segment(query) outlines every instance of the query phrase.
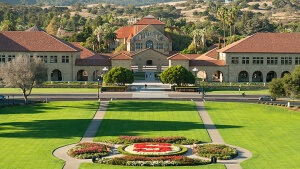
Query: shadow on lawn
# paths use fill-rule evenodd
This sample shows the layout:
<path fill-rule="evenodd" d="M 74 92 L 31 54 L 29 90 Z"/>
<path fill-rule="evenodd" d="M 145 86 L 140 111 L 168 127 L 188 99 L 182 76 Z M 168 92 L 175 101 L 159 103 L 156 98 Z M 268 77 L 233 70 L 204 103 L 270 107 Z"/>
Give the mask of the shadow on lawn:
<path fill-rule="evenodd" d="M 78 105 L 67 106 L 69 105 L 64 106 L 60 106 L 44 103 L 39 104 L 39 103 L 32 105 L 28 105 L 18 106 L 12 107 L 0 108 L 0 115 L 3 114 L 33 114 L 42 113 L 46 113 L 49 111 L 53 111 L 71 108 L 72 110 L 73 108 L 72 112 L 75 109 L 94 110 L 96 111 L 99 103 L 95 102 L 97 103 L 86 103 L 82 106 Z M 80 102 L 77 103 L 80 104 Z"/>
<path fill-rule="evenodd" d="M 102 121 L 102 122 L 98 136 L 109 136 L 130 135 L 138 135 L 141 133 L 162 131 L 176 131 L 180 133 L 180 131 L 187 131 L 197 129 L 205 129 L 204 125 L 202 123 L 194 122 L 171 121 L 154 121 L 134 120 L 130 120 L 110 119 L 106 119 Z M 240 128 L 243 126 L 228 125 L 216 124 L 215 126 L 219 129 Z"/>
<path fill-rule="evenodd" d="M 82 137 L 89 124 L 91 120 L 89 119 L 67 119 L 63 120 L 40 120 L 29 122 L 17 122 L 1 123 L 0 132 L 1 130 L 0 137 L 3 138 L 63 138 Z M 151 121 L 129 120 L 118 120 L 120 119 L 113 120 L 107 119 L 102 122 L 98 136 L 109 136 L 132 135 L 138 135 L 142 133 L 149 132 L 162 131 L 177 131 L 180 135 L 180 131 L 186 131 L 194 129 L 204 129 L 203 124 L 192 122 L 168 121 Z M 216 125 L 217 129 L 239 128 L 242 126 L 224 125 L 220 125 Z"/>
<path fill-rule="evenodd" d="M 109 103 L 109 106 L 108 110 L 111 111 L 116 111 L 120 112 L 124 111 L 129 112 L 159 112 L 168 111 L 166 112 L 173 111 L 178 111 L 176 112 L 183 111 L 194 111 L 195 109 L 194 103 L 186 101 L 136 101 L 132 100 L 134 101 L 114 101 Z"/>
<path fill-rule="evenodd" d="M 40 120 L 28 122 L 18 122 L 0 123 L 0 138 L 56 138 L 63 138 L 82 137 L 89 124 L 91 121 L 91 119 L 66 119 L 62 120 Z"/>

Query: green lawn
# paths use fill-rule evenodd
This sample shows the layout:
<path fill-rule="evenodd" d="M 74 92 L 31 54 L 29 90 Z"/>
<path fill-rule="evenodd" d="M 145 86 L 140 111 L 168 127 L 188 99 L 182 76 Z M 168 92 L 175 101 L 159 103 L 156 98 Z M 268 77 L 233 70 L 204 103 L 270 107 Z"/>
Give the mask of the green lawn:
<path fill-rule="evenodd" d="M 243 103 L 230 103 L 210 102 L 206 102 L 205 105 L 209 113 L 226 143 L 242 147 L 252 151 L 253 157 L 241 164 L 244 169 L 300 169 L 300 124 L 299 126 L 300 116 L 299 112 L 292 111 L 281 107 Z M 230 125 L 237 126 L 232 128 L 220 127 L 217 126 Z"/>
<path fill-rule="evenodd" d="M 169 169 L 173 168 L 182 169 L 180 168 L 189 169 L 226 169 L 224 165 L 222 164 L 214 164 L 199 166 L 184 166 L 176 167 L 172 166 L 166 167 L 152 167 L 138 166 L 140 167 L 132 166 L 126 166 L 108 165 L 94 164 L 88 163 L 84 163 L 80 165 L 80 169 L 162 169 L 166 168 Z"/>
<path fill-rule="evenodd" d="M 97 88 L 33 88 L 31 95 L 32 94 L 60 94 L 67 93 L 93 93 L 97 94 Z M 0 88 L 0 94 L 22 94 L 22 93 L 21 89 L 17 88 Z"/>
<path fill-rule="evenodd" d="M 95 141 L 106 140 L 106 139 L 115 138 L 121 135 L 146 136 L 152 137 L 161 136 L 184 136 L 188 138 L 198 139 L 202 141 L 209 142 L 211 141 L 208 135 L 196 110 L 194 102 L 188 101 L 136 101 L 133 100 L 129 101 L 111 101 L 109 107 L 95 139 Z"/>
<path fill-rule="evenodd" d="M 34 106 L 24 106 L 4 108 L 0 108 L 0 145 L 1 149 L 0 158 L 1 159 L 0 166 L 1 169 L 16 169 L 20 168 L 25 169 L 43 168 L 56 169 L 62 168 L 64 161 L 57 158 L 52 155 L 53 150 L 64 145 L 78 142 L 83 135 L 89 124 L 98 106 L 98 102 L 79 101 L 77 102 L 54 102 L 46 104 L 38 104 Z"/>
<path fill-rule="evenodd" d="M 241 90 L 240 92 L 237 90 L 218 90 L 208 91 L 205 93 L 210 94 L 222 94 L 237 95 L 242 95 L 242 94 L 244 91 L 246 95 L 270 95 L 269 91 L 267 90 L 269 89 L 254 89 L 250 90 Z"/>

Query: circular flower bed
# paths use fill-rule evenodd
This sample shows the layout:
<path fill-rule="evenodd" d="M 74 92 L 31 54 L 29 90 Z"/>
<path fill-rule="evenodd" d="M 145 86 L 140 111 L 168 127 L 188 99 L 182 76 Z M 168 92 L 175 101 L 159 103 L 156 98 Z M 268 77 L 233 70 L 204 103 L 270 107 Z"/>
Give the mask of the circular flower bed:
<path fill-rule="evenodd" d="M 211 144 L 203 144 L 205 145 L 201 145 L 197 146 L 196 151 L 196 153 L 200 156 L 205 157 L 209 157 L 214 156 L 221 160 L 229 160 L 235 158 L 238 154 L 237 150 L 231 147 L 225 145 Z"/>
<path fill-rule="evenodd" d="M 150 156 L 164 156 L 184 154 L 186 151 L 187 153 L 187 148 L 182 146 L 173 144 L 165 143 L 134 143 L 136 144 L 125 145 L 118 148 L 119 152 L 126 155 L 131 155 Z"/>
<path fill-rule="evenodd" d="M 78 144 L 74 147 L 69 150 L 68 153 L 68 154 L 72 157 L 80 159 L 90 159 L 94 156 L 100 157 L 101 156 L 106 156 L 108 155 L 110 151 L 110 147 L 106 145 L 98 143 L 82 143 Z"/>

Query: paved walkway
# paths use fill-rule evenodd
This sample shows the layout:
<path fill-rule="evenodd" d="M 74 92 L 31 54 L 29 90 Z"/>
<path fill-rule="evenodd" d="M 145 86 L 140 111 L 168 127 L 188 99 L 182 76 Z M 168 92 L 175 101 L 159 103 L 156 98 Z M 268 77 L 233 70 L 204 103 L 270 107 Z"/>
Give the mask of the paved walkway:
<path fill-rule="evenodd" d="M 240 165 L 241 162 L 248 159 L 252 157 L 252 153 L 251 152 L 247 150 L 236 146 L 230 145 L 225 143 L 222 137 L 218 131 L 215 125 L 207 112 L 204 107 L 204 102 L 194 102 L 196 103 L 196 107 L 202 120 L 205 127 L 211 139 L 213 144 L 224 144 L 232 147 L 237 149 L 238 153 L 238 156 L 235 158 L 231 160 L 218 160 L 218 162 L 225 164 L 226 168 L 229 169 L 242 169 Z M 194 156 L 196 155 L 191 155 Z"/>
<path fill-rule="evenodd" d="M 85 133 L 80 142 L 93 142 L 93 140 L 101 123 L 107 109 L 109 102 L 110 101 L 101 101 L 99 107 L 92 120 L 88 128 Z M 53 155 L 67 162 L 65 164 L 63 168 L 64 169 L 78 169 L 80 165 L 80 163 L 87 162 L 91 162 L 91 159 L 77 159 L 73 158 L 68 155 L 67 154 L 68 150 L 76 145 L 78 143 L 74 144 L 73 144 L 61 147 L 55 150 L 54 149 Z"/>

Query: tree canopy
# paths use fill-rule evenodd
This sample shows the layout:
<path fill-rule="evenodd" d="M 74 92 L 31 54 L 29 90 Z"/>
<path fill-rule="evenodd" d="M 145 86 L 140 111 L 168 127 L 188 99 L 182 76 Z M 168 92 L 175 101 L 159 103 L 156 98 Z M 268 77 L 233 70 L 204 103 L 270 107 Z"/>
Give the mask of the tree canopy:
<path fill-rule="evenodd" d="M 273 79 L 269 85 L 269 91 L 272 96 L 278 97 L 285 96 L 293 98 L 299 98 L 300 96 L 300 65 L 298 65 L 293 71 L 291 74 L 285 74 L 283 78 Z"/>
<path fill-rule="evenodd" d="M 133 83 L 134 79 L 132 71 L 123 67 L 118 66 L 120 67 L 115 67 L 110 70 L 104 77 L 104 81 L 106 84 L 110 84 L 125 85 L 126 83 L 130 84 Z"/>
<path fill-rule="evenodd" d="M 39 85 L 43 82 L 47 80 L 47 68 L 44 62 L 39 58 L 35 57 L 31 58 L 27 56 L 19 56 L 21 57 L 17 57 L 11 61 L 0 65 L 0 77 L 5 85 L 8 87 L 16 87 L 21 88 L 24 98 L 25 102 L 27 102 L 27 97 L 31 94 L 32 88 Z"/>
<path fill-rule="evenodd" d="M 160 77 L 162 82 L 165 83 L 171 84 L 175 84 L 178 86 L 184 86 L 190 84 L 194 84 L 195 82 L 195 78 L 193 74 L 181 65 L 176 65 L 178 66 L 172 66 L 167 69 L 166 70 L 162 72 Z"/>

